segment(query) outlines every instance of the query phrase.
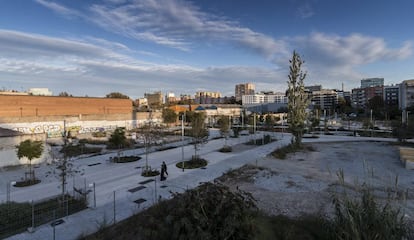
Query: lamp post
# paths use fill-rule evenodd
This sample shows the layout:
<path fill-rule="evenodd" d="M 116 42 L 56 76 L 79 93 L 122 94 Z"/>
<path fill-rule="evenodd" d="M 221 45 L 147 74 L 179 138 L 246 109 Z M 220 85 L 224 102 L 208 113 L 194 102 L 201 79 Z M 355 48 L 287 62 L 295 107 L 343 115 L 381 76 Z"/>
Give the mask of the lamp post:
<path fill-rule="evenodd" d="M 182 153 L 182 170 L 184 173 L 184 163 L 185 165 L 184 160 L 184 123 L 185 111 L 181 117 L 181 135 L 182 149 L 181 147 Z"/>

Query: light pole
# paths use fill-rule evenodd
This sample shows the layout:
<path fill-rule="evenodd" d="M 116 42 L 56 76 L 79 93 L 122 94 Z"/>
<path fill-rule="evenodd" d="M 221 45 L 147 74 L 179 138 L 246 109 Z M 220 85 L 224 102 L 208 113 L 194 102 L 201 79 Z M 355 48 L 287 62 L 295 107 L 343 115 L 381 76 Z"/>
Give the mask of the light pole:
<path fill-rule="evenodd" d="M 181 118 L 181 133 L 182 149 L 181 147 L 182 151 L 182 170 L 184 173 L 184 163 L 185 165 L 184 160 L 184 121 L 185 111 Z"/>

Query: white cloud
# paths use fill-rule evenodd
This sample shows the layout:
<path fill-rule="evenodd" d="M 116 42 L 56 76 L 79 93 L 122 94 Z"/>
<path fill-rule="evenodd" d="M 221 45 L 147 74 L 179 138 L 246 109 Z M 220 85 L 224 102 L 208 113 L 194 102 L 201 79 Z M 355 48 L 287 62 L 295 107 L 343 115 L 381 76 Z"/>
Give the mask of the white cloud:
<path fill-rule="evenodd" d="M 53 2 L 45 0 L 34 0 L 38 3 L 44 6 L 45 7 L 50 9 L 60 14 L 70 18 L 73 17 L 82 17 L 82 14 L 76 10 L 71 9 L 64 6 L 60 4 Z"/>

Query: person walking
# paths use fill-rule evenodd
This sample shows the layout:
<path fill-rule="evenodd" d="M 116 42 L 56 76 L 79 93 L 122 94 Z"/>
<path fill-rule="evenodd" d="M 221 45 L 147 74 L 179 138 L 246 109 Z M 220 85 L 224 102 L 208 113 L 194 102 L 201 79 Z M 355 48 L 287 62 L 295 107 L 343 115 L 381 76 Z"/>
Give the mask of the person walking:
<path fill-rule="evenodd" d="M 166 162 L 165 164 L 164 160 L 161 166 L 161 181 L 162 181 L 166 180 L 166 176 L 165 175 L 169 176 L 168 175 Z"/>

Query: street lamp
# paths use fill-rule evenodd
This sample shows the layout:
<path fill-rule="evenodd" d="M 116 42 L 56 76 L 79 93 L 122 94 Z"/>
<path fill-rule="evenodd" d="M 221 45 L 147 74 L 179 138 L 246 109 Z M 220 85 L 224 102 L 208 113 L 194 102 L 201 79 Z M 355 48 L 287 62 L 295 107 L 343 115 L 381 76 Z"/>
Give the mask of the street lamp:
<path fill-rule="evenodd" d="M 184 123 L 185 111 L 181 117 L 181 133 L 182 131 L 181 135 L 182 149 L 181 147 L 182 151 L 182 170 L 184 173 L 184 163 L 185 165 L 184 160 Z"/>

